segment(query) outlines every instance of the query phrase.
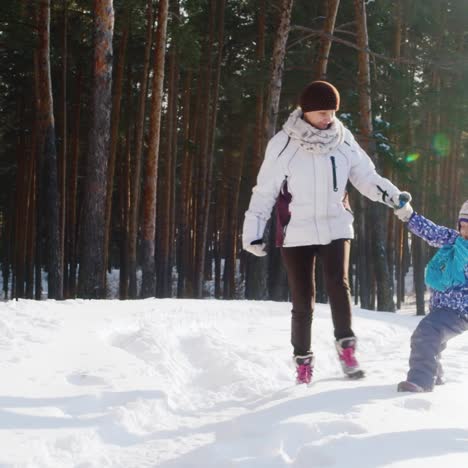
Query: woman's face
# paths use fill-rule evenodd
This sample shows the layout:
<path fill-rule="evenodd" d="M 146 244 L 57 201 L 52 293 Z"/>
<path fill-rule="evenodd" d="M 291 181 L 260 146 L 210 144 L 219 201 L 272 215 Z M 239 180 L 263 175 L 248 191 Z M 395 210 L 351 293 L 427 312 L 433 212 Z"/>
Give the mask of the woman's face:
<path fill-rule="evenodd" d="M 319 111 L 312 111 L 304 113 L 304 119 L 312 125 L 317 128 L 323 130 L 327 129 L 332 122 L 335 116 L 335 110 L 321 110 Z"/>
<path fill-rule="evenodd" d="M 468 240 L 468 222 L 464 221 L 461 221 L 460 224 L 460 233 L 463 238 L 467 240 Z"/>

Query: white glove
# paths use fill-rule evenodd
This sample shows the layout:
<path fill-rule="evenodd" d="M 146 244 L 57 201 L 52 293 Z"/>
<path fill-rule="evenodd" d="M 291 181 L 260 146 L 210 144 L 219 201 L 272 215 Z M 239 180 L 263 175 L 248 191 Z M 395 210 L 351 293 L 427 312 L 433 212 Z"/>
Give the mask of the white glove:
<path fill-rule="evenodd" d="M 390 202 L 389 204 L 393 209 L 398 210 L 402 208 L 412 200 L 411 194 L 408 192 L 398 192 L 398 193 L 394 195 L 390 198 Z"/>
<path fill-rule="evenodd" d="M 406 202 L 403 206 L 402 208 L 397 209 L 396 208 L 394 212 L 397 217 L 403 222 L 407 222 L 409 221 L 414 210 L 409 202 Z"/>
<path fill-rule="evenodd" d="M 249 252 L 258 257 L 262 257 L 267 255 L 267 253 L 265 250 L 266 244 L 262 242 L 261 238 L 258 240 L 254 241 L 249 245 L 244 245 L 244 250 L 248 251 Z"/>

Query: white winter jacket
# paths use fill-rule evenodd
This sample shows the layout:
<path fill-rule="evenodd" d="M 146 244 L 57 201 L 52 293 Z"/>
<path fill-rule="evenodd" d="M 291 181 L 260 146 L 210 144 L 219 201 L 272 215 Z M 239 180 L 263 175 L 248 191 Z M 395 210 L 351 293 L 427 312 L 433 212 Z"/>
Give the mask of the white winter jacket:
<path fill-rule="evenodd" d="M 289 137 L 283 129 L 277 133 L 268 143 L 264 160 L 259 172 L 256 185 L 253 189 L 249 207 L 245 214 L 243 229 L 243 248 L 255 240 L 261 239 L 283 182 L 287 179 L 288 189 L 292 196 L 289 208 L 291 215 L 289 223 L 285 229 L 284 247 L 327 244 L 336 239 L 350 239 L 354 237 L 352 213 L 344 208 L 343 201 L 348 180 L 364 195 L 373 201 L 385 202 L 397 198 L 400 192 L 391 182 L 377 174 L 373 162 L 357 143 L 349 130 L 344 129 L 344 141 L 333 150 L 323 153 L 308 151 L 295 139 Z"/>

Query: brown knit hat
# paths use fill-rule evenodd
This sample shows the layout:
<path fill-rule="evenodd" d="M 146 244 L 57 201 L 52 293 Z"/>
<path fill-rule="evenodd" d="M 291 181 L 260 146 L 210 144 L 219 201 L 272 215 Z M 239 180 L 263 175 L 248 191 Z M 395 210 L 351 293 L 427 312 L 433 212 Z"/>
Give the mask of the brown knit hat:
<path fill-rule="evenodd" d="M 300 97 L 300 106 L 303 112 L 317 111 L 322 110 L 333 110 L 337 111 L 339 109 L 340 101 L 340 96 L 338 90 L 331 84 L 325 81 L 313 81 L 304 88 Z"/>

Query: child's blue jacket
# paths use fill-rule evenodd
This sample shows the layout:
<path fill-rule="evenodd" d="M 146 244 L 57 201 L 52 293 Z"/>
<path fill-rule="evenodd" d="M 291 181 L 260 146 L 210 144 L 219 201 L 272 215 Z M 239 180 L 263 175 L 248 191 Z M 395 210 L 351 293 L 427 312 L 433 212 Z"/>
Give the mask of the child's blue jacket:
<path fill-rule="evenodd" d="M 417 213 L 413 213 L 412 217 L 408 223 L 408 229 L 414 234 L 423 239 L 431 246 L 440 248 L 446 245 L 453 245 L 460 234 L 458 231 L 443 226 L 439 226 Z M 442 309 L 451 309 L 468 317 L 468 258 L 464 266 L 465 282 L 463 285 L 450 288 L 442 292 L 430 289 L 431 292 L 430 305 L 431 310 L 435 308 Z"/>

